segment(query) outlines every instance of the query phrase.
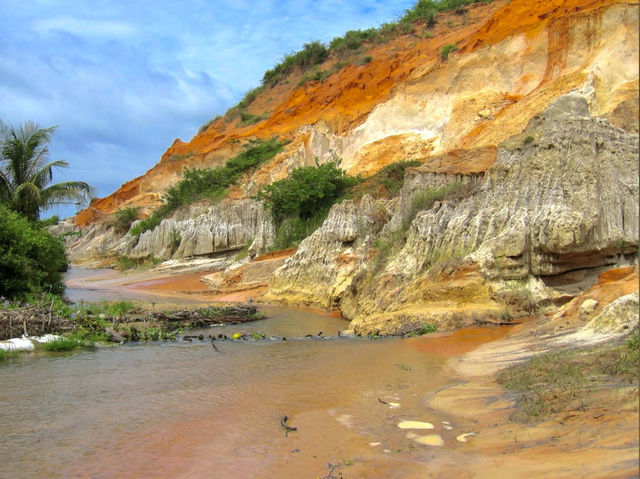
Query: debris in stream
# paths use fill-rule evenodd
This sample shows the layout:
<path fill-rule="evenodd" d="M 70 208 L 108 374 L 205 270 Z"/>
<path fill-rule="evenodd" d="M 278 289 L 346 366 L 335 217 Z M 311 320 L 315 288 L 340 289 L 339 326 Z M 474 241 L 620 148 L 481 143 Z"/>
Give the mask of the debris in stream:
<path fill-rule="evenodd" d="M 297 427 L 294 427 L 287 425 L 288 415 L 287 417 L 286 415 L 281 417 L 280 424 L 285 430 L 285 437 L 288 437 L 288 433 L 292 431 L 297 431 Z"/>

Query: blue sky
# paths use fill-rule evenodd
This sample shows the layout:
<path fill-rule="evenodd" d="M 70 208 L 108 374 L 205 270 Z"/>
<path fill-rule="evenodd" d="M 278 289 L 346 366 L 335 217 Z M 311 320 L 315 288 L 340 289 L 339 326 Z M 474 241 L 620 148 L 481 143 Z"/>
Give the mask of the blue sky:
<path fill-rule="evenodd" d="M 0 118 L 4 123 L 17 125 L 30 119 L 44 126 L 59 126 L 50 147 L 52 159 L 66 159 L 72 166 L 56 174 L 54 181 L 83 180 L 94 186 L 99 197 L 109 194 L 126 181 L 142 174 L 156 163 L 176 137 L 188 141 L 202 124 L 237 103 L 250 88 L 258 86 L 265 70 L 274 66 L 286 54 L 299 49 L 308 41 L 315 40 L 326 42 L 350 29 L 367 28 L 395 19 L 416 1 L 410 0 L 311 1 L 307 0 L 229 1 L 190 0 L 179 2 L 162 0 L 129 2 L 105 0 L 86 1 L 2 0 L 0 8 Z M 76 208 L 69 206 L 52 210 L 47 214 L 72 215 Z"/>

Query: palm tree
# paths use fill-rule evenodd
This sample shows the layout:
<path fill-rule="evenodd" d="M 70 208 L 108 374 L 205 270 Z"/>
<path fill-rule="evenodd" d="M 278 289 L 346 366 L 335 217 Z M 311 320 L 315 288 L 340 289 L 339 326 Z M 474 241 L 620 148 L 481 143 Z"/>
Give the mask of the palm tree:
<path fill-rule="evenodd" d="M 1 133 L 0 146 L 0 201 L 7 203 L 13 209 L 32 220 L 38 220 L 41 211 L 57 204 L 85 204 L 94 190 L 85 182 L 73 181 L 50 184 L 53 178 L 53 169 L 68 167 L 68 163 L 62 160 L 48 161 L 49 151 L 47 146 L 56 127 L 42 128 L 36 123 L 28 121 L 17 129 L 11 125 L 7 127 L 0 122 Z"/>

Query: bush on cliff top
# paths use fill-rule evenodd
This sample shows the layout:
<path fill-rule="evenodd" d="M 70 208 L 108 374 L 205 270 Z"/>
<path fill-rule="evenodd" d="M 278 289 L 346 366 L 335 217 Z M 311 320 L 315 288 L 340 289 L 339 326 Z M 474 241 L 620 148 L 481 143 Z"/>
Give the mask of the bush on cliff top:
<path fill-rule="evenodd" d="M 359 49 L 364 42 L 379 42 L 389 38 L 400 30 L 404 33 L 410 33 L 412 29 L 406 29 L 407 25 L 417 21 L 423 21 L 429 26 L 433 26 L 437 21 L 437 13 L 447 11 L 458 10 L 467 5 L 479 2 L 490 3 L 492 0 L 418 0 L 412 8 L 406 10 L 397 22 L 384 23 L 378 28 L 371 28 L 363 30 L 350 30 L 343 35 L 332 39 L 327 46 L 321 42 L 315 41 L 305 44 L 302 50 L 286 55 L 280 63 L 264 73 L 261 86 L 249 92 L 243 101 L 237 106 L 241 109 L 246 108 L 265 87 L 272 87 L 279 83 L 282 79 L 296 69 L 304 71 L 321 64 L 328 59 L 331 52 L 343 53 Z"/>
<path fill-rule="evenodd" d="M 418 0 L 412 8 L 406 10 L 400 20 L 401 24 L 420 20 L 425 22 L 429 26 L 433 26 L 437 21 L 437 13 L 446 11 L 458 10 L 462 7 L 470 4 L 483 2 L 488 4 L 492 0 L 443 0 L 439 1 L 429 0 Z"/>
<path fill-rule="evenodd" d="M 64 291 L 64 287 L 62 275 L 69 268 L 62 241 L 54 237 L 36 223 L 32 222 L 0 204 L 0 269 L 0 295 L 10 298 L 20 297 L 29 293 L 44 292 L 60 294 Z"/>

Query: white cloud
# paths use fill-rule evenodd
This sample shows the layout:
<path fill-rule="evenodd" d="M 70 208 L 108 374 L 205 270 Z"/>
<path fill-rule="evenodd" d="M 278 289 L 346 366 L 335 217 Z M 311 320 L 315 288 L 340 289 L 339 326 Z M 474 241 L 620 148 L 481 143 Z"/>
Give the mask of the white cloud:
<path fill-rule="evenodd" d="M 120 37 L 120 38 L 129 36 L 136 32 L 136 28 L 131 24 L 119 21 L 113 21 L 90 18 L 64 17 L 65 16 L 38 20 L 33 23 L 34 30 L 42 34 L 57 32 L 63 32 L 86 37 L 97 36 Z"/>

